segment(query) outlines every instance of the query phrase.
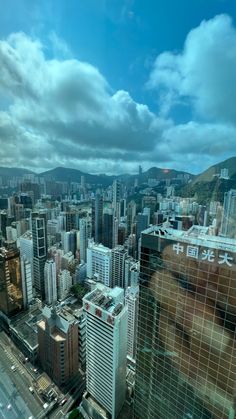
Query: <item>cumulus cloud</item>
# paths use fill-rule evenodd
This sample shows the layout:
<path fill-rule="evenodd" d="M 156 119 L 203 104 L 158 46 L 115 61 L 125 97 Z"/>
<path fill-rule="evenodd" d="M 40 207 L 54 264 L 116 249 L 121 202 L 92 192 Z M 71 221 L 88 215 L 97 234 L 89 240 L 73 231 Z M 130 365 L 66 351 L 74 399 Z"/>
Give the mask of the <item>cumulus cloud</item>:
<path fill-rule="evenodd" d="M 7 39 L 0 42 L 0 87 L 10 105 L 2 117 L 2 140 L 6 139 L 5 148 L 7 155 L 10 146 L 9 139 L 18 145 L 18 151 L 14 157 L 20 158 L 20 152 L 27 166 L 27 157 L 42 159 L 41 168 L 44 158 L 50 153 L 52 161 L 63 161 L 66 155 L 69 160 L 75 158 L 80 159 L 100 156 L 102 158 L 121 158 L 132 161 L 138 160 L 152 151 L 161 139 L 163 128 L 169 126 L 170 122 L 158 117 L 150 111 L 146 105 L 136 103 L 131 97 L 128 92 L 122 91 L 113 92 L 108 83 L 98 69 L 88 63 L 82 62 L 75 59 L 47 59 L 43 45 L 38 40 L 34 40 L 22 33 L 11 34 Z M 53 40 L 59 48 L 62 44 L 53 35 Z M 23 153 L 25 146 L 29 146 L 27 152 Z M 14 127 L 15 135 L 12 131 Z"/>
<path fill-rule="evenodd" d="M 50 33 L 50 40 L 53 45 L 54 57 L 48 56 L 47 46 L 23 33 L 12 34 L 6 39 L 0 41 L 0 92 L 2 98 L 0 112 L 0 139 L 3 146 L 0 152 L 0 165 L 25 166 L 35 170 L 45 169 L 60 165 L 79 168 L 84 171 L 114 173 L 132 171 L 141 162 L 146 168 L 152 165 L 168 166 L 191 171 L 197 171 L 235 153 L 236 122 L 236 111 L 234 106 L 236 98 L 236 32 L 229 17 L 225 15 L 220 15 L 208 21 L 204 21 L 196 28 L 190 31 L 181 52 L 175 53 L 166 51 L 156 58 L 147 84 L 148 88 L 156 91 L 160 107 L 157 113 L 152 112 L 147 105 L 135 102 L 127 91 L 114 91 L 99 70 L 88 63 L 72 58 L 72 54 L 65 42 L 54 33 Z M 192 119 L 184 123 L 176 123 L 170 117 L 172 110 L 183 104 L 191 109 Z"/>

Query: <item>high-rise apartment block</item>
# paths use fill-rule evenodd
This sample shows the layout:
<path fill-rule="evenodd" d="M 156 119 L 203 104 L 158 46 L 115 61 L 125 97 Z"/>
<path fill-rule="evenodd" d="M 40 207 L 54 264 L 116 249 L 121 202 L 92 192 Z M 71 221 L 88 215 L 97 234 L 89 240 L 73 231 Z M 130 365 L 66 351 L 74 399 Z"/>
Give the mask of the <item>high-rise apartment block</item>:
<path fill-rule="evenodd" d="M 142 233 L 141 242 L 141 260 L 139 286 L 139 304 L 134 407 L 134 419 L 141 419 L 161 419 L 206 418 L 223 419 L 235 417 L 235 382 L 236 360 L 235 350 L 236 300 L 235 284 L 236 278 L 236 242 L 232 239 L 209 235 L 207 227 L 193 226 L 187 231 L 153 226 Z"/>
<path fill-rule="evenodd" d="M 43 319 L 38 324 L 39 361 L 44 370 L 53 380 L 58 386 L 64 386 L 69 380 L 73 378 L 78 371 L 78 326 L 77 321 L 73 315 L 65 311 L 60 311 L 58 314 L 55 309 L 51 309 L 46 305 L 43 310 Z"/>
<path fill-rule="evenodd" d="M 6 316 L 10 316 L 15 314 L 20 311 L 23 307 L 23 303 L 22 280 L 21 275 L 20 256 L 18 250 L 9 250 L 2 246 L 0 249 L 0 309 Z"/>
<path fill-rule="evenodd" d="M 125 304 L 127 305 L 128 311 L 128 325 L 127 332 L 128 330 L 127 349 L 127 354 L 130 359 L 135 360 L 136 354 L 137 327 L 138 305 L 138 296 L 139 290 L 138 286 L 134 287 L 128 287 L 125 292 Z"/>
<path fill-rule="evenodd" d="M 100 283 L 94 290 L 86 295 L 83 299 L 83 307 L 86 312 L 87 318 L 86 343 L 87 349 L 86 361 L 87 367 L 87 375 L 86 379 L 87 387 L 87 395 L 84 396 L 84 401 L 88 408 L 91 417 L 97 417 L 91 414 L 93 403 L 89 404 L 90 398 L 94 399 L 100 407 L 106 411 L 108 416 L 112 419 L 116 419 L 125 401 L 126 385 L 126 366 L 127 344 L 127 308 L 124 304 L 124 290 L 117 287 L 112 289 L 105 287 Z"/>
<path fill-rule="evenodd" d="M 80 221 L 79 225 L 80 231 L 80 261 L 87 262 L 87 253 L 88 241 L 90 237 L 91 239 L 91 222 L 90 218 L 86 217 L 88 218 L 81 218 Z"/>
<path fill-rule="evenodd" d="M 45 300 L 48 305 L 50 305 L 56 302 L 57 300 L 57 288 L 56 267 L 55 260 L 51 259 L 46 261 L 44 269 L 44 274 L 45 294 Z"/>
<path fill-rule="evenodd" d="M 90 279 L 94 279 L 97 281 L 102 283 L 107 286 L 110 286 L 111 282 L 111 249 L 106 247 L 101 244 L 95 244 L 94 242 L 90 242 L 88 246 L 87 253 L 87 277 Z"/>

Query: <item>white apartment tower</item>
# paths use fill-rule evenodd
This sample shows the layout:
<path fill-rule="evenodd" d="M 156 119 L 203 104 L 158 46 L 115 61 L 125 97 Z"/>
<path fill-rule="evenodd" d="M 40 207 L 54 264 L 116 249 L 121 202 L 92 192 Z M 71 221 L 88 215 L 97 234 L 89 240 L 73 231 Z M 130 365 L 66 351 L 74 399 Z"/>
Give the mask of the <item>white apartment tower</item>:
<path fill-rule="evenodd" d="M 106 247 L 101 244 L 95 244 L 94 242 L 90 242 L 87 251 L 87 277 L 90 279 L 94 279 L 97 281 L 102 283 L 107 286 L 110 286 L 111 280 L 111 249 Z"/>
<path fill-rule="evenodd" d="M 88 240 L 91 236 L 91 221 L 89 217 L 80 219 L 79 223 L 80 233 L 80 259 L 81 263 L 83 260 L 86 264 L 87 260 L 87 254 Z"/>
<path fill-rule="evenodd" d="M 132 359 L 135 359 L 136 353 L 137 328 L 138 303 L 138 296 L 139 290 L 138 286 L 134 287 L 128 287 L 125 293 L 125 304 L 127 305 L 128 311 L 128 324 L 127 337 L 128 335 L 127 342 L 127 356 Z"/>
<path fill-rule="evenodd" d="M 50 305 L 57 301 L 57 291 L 56 270 L 56 265 L 54 260 L 51 259 L 46 261 L 44 269 L 44 273 L 45 291 L 45 299 L 47 304 Z"/>
<path fill-rule="evenodd" d="M 86 356 L 87 374 L 87 392 L 109 415 L 112 419 L 116 419 L 122 407 L 125 400 L 126 386 L 126 365 L 127 343 L 127 327 L 128 313 L 127 308 L 124 304 L 124 290 L 117 287 L 111 289 L 99 283 L 94 290 L 86 295 L 83 299 L 83 307 L 86 312 L 87 318 L 86 342 L 87 346 Z"/>

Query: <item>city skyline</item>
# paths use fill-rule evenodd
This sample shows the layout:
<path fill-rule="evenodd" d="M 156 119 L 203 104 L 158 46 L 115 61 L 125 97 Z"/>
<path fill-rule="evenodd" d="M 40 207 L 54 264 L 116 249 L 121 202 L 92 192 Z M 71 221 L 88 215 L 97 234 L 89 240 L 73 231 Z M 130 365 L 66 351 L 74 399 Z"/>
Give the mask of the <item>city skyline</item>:
<path fill-rule="evenodd" d="M 146 7 L 139 1 L 105 2 L 91 0 L 85 3 L 79 2 L 63 2 L 59 5 L 52 1 L 38 4 L 25 2 L 19 7 L 14 0 L 4 7 L 4 15 L 0 19 L 0 60 L 1 66 L 0 137 L 3 145 L 0 160 L 0 165 L 26 167 L 33 170 L 42 171 L 59 166 L 76 168 L 89 173 L 133 173 L 139 163 L 145 169 L 154 166 L 167 167 L 198 173 L 210 166 L 235 154 L 236 118 L 233 105 L 235 100 L 236 34 L 235 23 L 236 7 L 233 1 L 210 1 L 205 5 L 195 1 L 190 5 L 184 0 L 177 7 L 173 2 L 160 6 L 153 1 Z"/>

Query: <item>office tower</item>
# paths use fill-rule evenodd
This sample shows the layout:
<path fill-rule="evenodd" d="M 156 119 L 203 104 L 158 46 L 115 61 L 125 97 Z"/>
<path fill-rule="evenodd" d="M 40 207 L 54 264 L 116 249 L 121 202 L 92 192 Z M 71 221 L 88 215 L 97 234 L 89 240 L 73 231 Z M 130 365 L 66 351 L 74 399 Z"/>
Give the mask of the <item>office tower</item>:
<path fill-rule="evenodd" d="M 80 221 L 79 225 L 80 231 L 80 259 L 81 263 L 82 261 L 86 262 L 87 260 L 87 255 L 88 239 L 91 238 L 91 222 L 90 218 L 86 217 L 88 218 L 81 218 Z"/>
<path fill-rule="evenodd" d="M 20 256 L 18 250 L 9 250 L 2 246 L 0 249 L 0 309 L 6 316 L 10 316 L 15 314 L 23 308 L 22 281 L 21 277 Z"/>
<path fill-rule="evenodd" d="M 86 366 L 87 372 L 86 377 L 87 393 L 84 397 L 88 405 L 91 396 L 98 403 L 101 408 L 105 410 L 111 419 L 116 419 L 125 401 L 126 383 L 126 366 L 127 344 L 127 308 L 124 304 L 124 290 L 117 287 L 113 289 L 109 289 L 101 284 L 97 284 L 97 287 L 83 298 L 83 307 L 86 312 L 87 319 L 86 342 L 87 349 L 86 356 Z M 93 413 L 90 417 L 96 417 Z"/>
<path fill-rule="evenodd" d="M 137 327 L 138 305 L 138 296 L 139 290 L 138 286 L 134 287 L 128 287 L 125 292 L 125 304 L 127 305 L 128 311 L 128 326 L 127 330 L 128 332 L 127 337 L 128 335 L 127 342 L 127 356 L 130 358 L 135 360 L 136 354 Z"/>
<path fill-rule="evenodd" d="M 56 302 L 57 300 L 57 289 L 56 270 L 56 266 L 55 262 L 52 258 L 51 260 L 47 260 L 45 264 L 44 270 L 45 296 L 45 300 L 48 305 L 50 305 Z"/>
<path fill-rule="evenodd" d="M 82 188 L 85 188 L 85 176 L 83 175 L 81 175 L 81 182 L 80 183 Z"/>
<path fill-rule="evenodd" d="M 1 232 L 3 237 L 6 238 L 6 228 L 9 224 L 8 223 L 8 219 L 7 212 L 6 210 L 2 210 L 0 213 L 0 226 Z"/>
<path fill-rule="evenodd" d="M 33 289 L 32 270 L 32 266 L 30 262 L 24 257 L 25 256 L 21 257 L 21 269 L 22 287 L 23 305 L 24 309 L 27 309 L 33 299 Z"/>
<path fill-rule="evenodd" d="M 64 215 L 65 215 L 65 230 L 68 232 L 72 230 L 78 230 L 79 228 L 79 215 L 77 211 L 71 210 L 70 211 L 66 211 Z"/>
<path fill-rule="evenodd" d="M 234 333 L 236 322 L 235 288 L 233 285 L 236 280 L 236 242 L 232 239 L 208 235 L 208 227 L 192 226 L 188 232 L 154 226 L 142 233 L 141 242 L 141 256 L 138 324 L 134 410 L 134 419 L 149 418 L 171 419 L 198 418 L 224 419 L 235 417 L 235 373 L 236 363 Z"/>
<path fill-rule="evenodd" d="M 125 289 L 128 287 L 136 287 L 138 284 L 139 280 L 140 266 L 140 262 L 136 261 L 136 260 L 129 256 L 129 257 L 125 259 L 125 264 L 124 283 L 124 287 Z"/>
<path fill-rule="evenodd" d="M 62 237 L 63 249 L 65 253 L 72 252 L 72 253 L 74 256 L 77 249 L 77 231 L 75 230 L 71 230 L 73 231 L 67 231 L 62 233 Z"/>
<path fill-rule="evenodd" d="M 222 218 L 221 227 L 221 234 L 224 236 L 231 238 L 235 238 L 236 236 L 236 190 L 232 189 L 231 190 L 225 193 L 224 196 L 224 201 Z"/>
<path fill-rule="evenodd" d="M 111 250 L 112 267 L 111 280 L 111 287 L 113 287 L 117 286 L 121 288 L 124 288 L 125 267 L 125 261 L 128 256 L 128 253 L 124 246 L 118 246 Z"/>
<path fill-rule="evenodd" d="M 112 209 L 106 209 L 103 215 L 103 238 L 102 243 L 104 246 L 110 248 L 111 250 L 113 246 L 113 242 L 114 222 L 114 210 Z"/>
<path fill-rule="evenodd" d="M 141 236 L 141 232 L 145 230 L 148 227 L 149 223 L 149 215 L 144 213 L 138 213 L 136 217 L 136 237 L 137 243 Z"/>
<path fill-rule="evenodd" d="M 125 217 L 126 215 L 126 200 L 125 198 L 121 200 L 120 203 L 120 215 L 121 217 Z"/>
<path fill-rule="evenodd" d="M 47 247 L 46 224 L 46 219 L 45 214 L 40 214 L 38 217 L 37 214 L 32 214 L 32 229 L 33 251 L 33 264 L 34 286 L 36 291 L 40 294 L 42 299 L 46 298 L 45 297 L 44 274 L 44 266 L 46 261 L 47 255 Z"/>
<path fill-rule="evenodd" d="M 88 246 L 87 253 L 87 277 L 90 279 L 94 279 L 97 281 L 102 282 L 105 286 L 110 286 L 111 282 L 111 249 L 106 247 L 101 244 L 95 244 L 94 242 L 90 242 Z"/>
<path fill-rule="evenodd" d="M 113 181 L 112 190 L 112 209 L 113 207 L 115 218 L 116 216 L 119 221 L 120 219 L 120 209 L 121 191 L 121 185 L 120 181 L 116 180 Z"/>
<path fill-rule="evenodd" d="M 22 235 L 19 240 L 20 244 L 20 254 L 21 258 L 24 258 L 30 262 L 31 268 L 31 272 L 33 275 L 33 245 L 32 232 L 29 230 Z"/>
<path fill-rule="evenodd" d="M 156 197 L 152 196 L 144 196 L 142 200 L 142 208 L 150 208 L 150 218 L 149 223 L 153 223 L 153 217 L 155 210 L 156 212 L 157 201 Z"/>
<path fill-rule="evenodd" d="M 127 236 L 128 236 L 133 233 L 133 225 L 135 220 L 136 214 L 136 203 L 134 201 L 130 201 L 128 205 L 127 206 Z"/>
<path fill-rule="evenodd" d="M 92 200 L 92 237 L 94 237 L 95 242 L 98 243 L 102 243 L 103 225 L 103 198 L 100 194 L 96 194 L 96 198 Z"/>
<path fill-rule="evenodd" d="M 66 298 L 70 292 L 71 291 L 72 283 L 72 277 L 69 271 L 64 269 L 64 270 L 61 271 L 58 276 L 58 299 L 62 300 Z"/>
<path fill-rule="evenodd" d="M 42 312 L 43 318 L 38 324 L 38 340 L 39 348 L 38 350 L 40 363 L 43 369 L 52 379 L 60 387 L 65 385 L 75 376 L 78 371 L 78 326 L 77 321 L 74 316 L 67 312 L 61 311 L 57 313 L 55 309 L 45 306 Z"/>
<path fill-rule="evenodd" d="M 126 237 L 127 237 L 127 229 L 126 224 L 123 223 L 118 226 L 118 243 L 116 244 L 120 245 L 124 245 Z"/>
<path fill-rule="evenodd" d="M 142 172 L 142 167 L 143 166 L 139 165 L 139 176 L 142 176 L 143 170 Z"/>

